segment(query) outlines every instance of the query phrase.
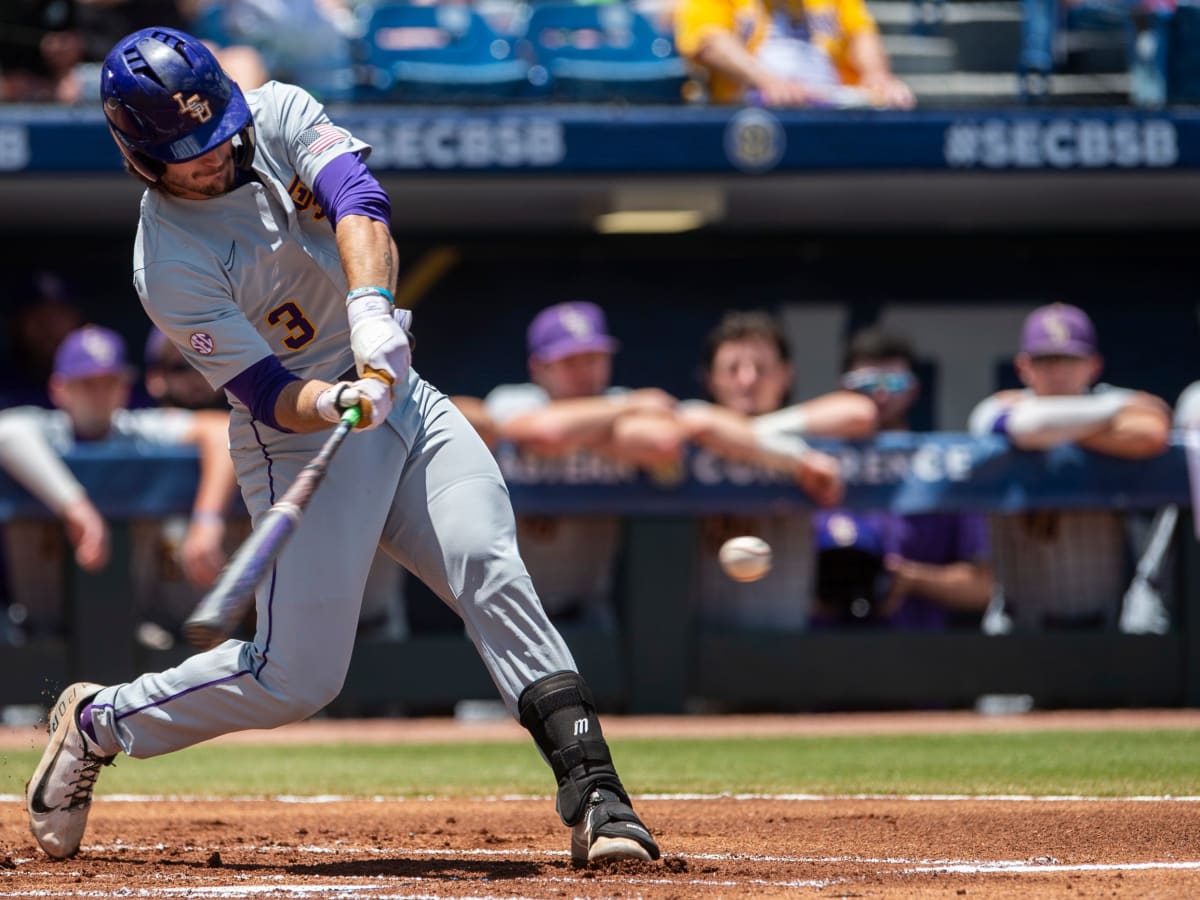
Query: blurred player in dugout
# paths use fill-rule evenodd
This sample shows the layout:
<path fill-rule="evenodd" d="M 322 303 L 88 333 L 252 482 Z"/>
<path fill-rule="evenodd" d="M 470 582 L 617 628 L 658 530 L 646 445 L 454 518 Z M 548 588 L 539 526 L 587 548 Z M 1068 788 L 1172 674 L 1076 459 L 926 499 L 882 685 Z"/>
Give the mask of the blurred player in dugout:
<path fill-rule="evenodd" d="M 109 562 L 110 528 L 60 456 L 79 443 L 102 443 L 116 447 L 193 445 L 200 454 L 200 479 L 190 519 L 179 530 L 156 521 L 133 524 L 132 577 L 137 608 L 145 623 L 138 636 L 151 646 L 161 646 L 172 617 L 185 617 L 201 591 L 212 584 L 225 561 L 225 517 L 234 489 L 234 472 L 227 447 L 228 413 L 222 410 L 128 409 L 134 378 L 123 339 L 110 329 L 89 325 L 70 333 L 58 347 L 49 384 L 50 397 L 56 408 L 16 407 L 0 412 L 0 466 L 61 519 L 77 565 L 88 571 L 99 571 Z M 34 520 L 9 521 L 5 530 L 11 612 L 27 636 L 61 633 L 66 629 L 63 574 L 66 554 L 59 523 Z M 150 393 L 168 390 L 160 373 L 150 380 Z"/>
<path fill-rule="evenodd" d="M 678 459 L 687 443 L 725 459 L 753 464 L 789 475 L 818 505 L 833 506 L 842 499 L 843 485 L 837 460 L 808 446 L 805 437 L 860 438 L 871 436 L 877 424 L 874 404 L 860 393 L 838 391 L 787 407 L 793 379 L 791 348 L 777 319 L 762 311 L 728 312 L 707 335 L 701 375 L 709 400 L 687 400 L 670 416 L 638 416 L 621 425 L 631 443 L 637 441 L 666 460 Z M 803 629 L 809 622 L 814 573 L 814 543 L 810 513 L 801 511 L 777 514 L 727 514 L 699 519 L 693 581 L 700 619 L 708 626 L 754 629 Z M 773 549 L 773 567 L 765 577 L 753 583 L 733 582 L 720 568 L 716 552 L 728 538 L 746 534 L 762 537 Z"/>
<path fill-rule="evenodd" d="M 991 598 L 993 586 L 986 520 L 978 514 L 945 512 L 905 515 L 835 511 L 817 516 L 817 585 L 813 620 L 824 626 L 871 625 L 900 630 L 942 630 L 953 627 L 978 628 Z M 866 396 L 875 405 L 877 432 L 910 432 L 909 416 L 920 393 L 915 351 L 906 337 L 879 327 L 869 327 L 854 334 L 847 344 L 839 387 Z"/>
<path fill-rule="evenodd" d="M 1020 450 L 1046 450 L 1065 444 L 1124 459 L 1137 460 L 1159 455 L 1167 449 L 1171 424 L 1170 409 L 1162 399 L 1144 392 L 1097 383 L 1103 367 L 1093 323 L 1082 309 L 1062 302 L 1038 308 L 1025 319 L 1014 364 L 1024 389 L 1001 391 L 983 400 L 970 415 L 969 430 L 974 435 L 1002 434 Z M 998 631 L 1008 628 L 1100 629 L 1114 627 L 1131 570 L 1125 516 L 1114 510 L 1033 511 L 991 517 L 992 541 L 998 579 L 1003 593 L 1003 616 L 990 617 L 984 627 Z"/>
<path fill-rule="evenodd" d="M 636 446 L 626 442 L 617 427 L 618 420 L 637 411 L 674 409 L 676 398 L 656 388 L 632 389 L 612 385 L 613 358 L 620 345 L 610 333 L 604 311 L 593 302 L 576 301 L 555 304 L 538 312 L 527 328 L 527 357 L 530 382 L 496 386 L 478 406 L 465 397 L 455 400 L 490 444 L 511 443 L 523 453 L 547 460 L 556 460 L 564 469 L 594 456 L 601 467 L 632 466 L 644 462 Z M 617 620 L 612 598 L 614 571 L 621 540 L 621 520 L 615 516 L 517 516 L 518 545 L 547 613 L 558 624 L 576 624 L 611 629 Z"/>

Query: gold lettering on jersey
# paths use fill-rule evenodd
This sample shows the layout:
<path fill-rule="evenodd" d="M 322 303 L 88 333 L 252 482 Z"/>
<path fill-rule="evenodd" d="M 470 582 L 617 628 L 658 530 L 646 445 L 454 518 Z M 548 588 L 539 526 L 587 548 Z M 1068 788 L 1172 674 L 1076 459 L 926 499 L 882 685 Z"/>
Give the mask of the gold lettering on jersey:
<path fill-rule="evenodd" d="M 197 93 L 185 99 L 182 92 L 176 92 L 173 96 L 178 105 L 180 114 L 190 115 L 200 123 L 208 122 L 212 117 L 211 107 L 209 101 L 201 99 Z"/>
<path fill-rule="evenodd" d="M 324 218 L 325 214 L 321 206 L 315 202 L 315 195 L 307 186 L 302 183 L 297 175 L 293 179 L 288 189 L 288 193 L 292 198 L 298 213 L 311 210 L 313 219 L 318 221 Z"/>

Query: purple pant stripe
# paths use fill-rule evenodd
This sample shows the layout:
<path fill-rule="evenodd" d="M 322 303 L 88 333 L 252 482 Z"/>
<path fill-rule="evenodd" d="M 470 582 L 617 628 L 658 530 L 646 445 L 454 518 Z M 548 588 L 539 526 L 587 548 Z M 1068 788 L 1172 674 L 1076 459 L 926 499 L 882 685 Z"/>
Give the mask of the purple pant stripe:
<path fill-rule="evenodd" d="M 277 572 L 277 567 L 272 565 L 271 584 L 268 595 L 267 608 L 267 634 L 260 665 L 254 672 L 256 678 L 260 675 L 268 660 L 273 630 L 273 604 Z M 252 419 L 251 426 L 257 441 L 267 462 L 267 470 L 270 505 L 275 505 L 275 496 L 273 480 L 273 461 L 266 445 L 259 434 L 256 423 Z"/>
<path fill-rule="evenodd" d="M 114 705 L 106 704 L 101 705 L 100 708 L 109 708 L 113 710 L 114 717 L 117 721 L 147 709 L 161 706 L 173 700 L 199 690 L 217 685 L 251 673 L 250 669 L 246 669 L 218 679 L 190 687 L 182 691 L 144 705 L 140 707 L 122 712 L 118 712 Z"/>

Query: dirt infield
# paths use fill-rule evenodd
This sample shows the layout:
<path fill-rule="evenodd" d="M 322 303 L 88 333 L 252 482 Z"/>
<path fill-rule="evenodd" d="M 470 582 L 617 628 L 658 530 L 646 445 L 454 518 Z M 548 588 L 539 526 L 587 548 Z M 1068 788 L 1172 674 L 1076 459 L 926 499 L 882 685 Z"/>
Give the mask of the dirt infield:
<path fill-rule="evenodd" d="M 662 839 L 662 861 L 575 870 L 566 854 L 567 836 L 547 799 L 323 801 L 179 801 L 100 798 L 95 804 L 83 852 L 74 860 L 53 863 L 37 850 L 27 830 L 22 804 L 14 797 L 0 808 L 0 897 L 28 896 L 153 897 L 520 897 L 651 898 L 781 896 L 901 898 L 1015 897 L 1200 897 L 1200 802 L 1186 799 L 1070 800 L 899 798 L 680 797 L 638 799 L 639 810 Z M 991 721 L 938 715 L 921 725 L 917 717 L 847 717 L 839 725 L 853 732 L 993 727 Z M 464 731 L 451 723 L 368 723 L 363 730 L 377 735 L 425 731 L 425 741 Z M 347 723 L 310 723 L 273 735 L 308 742 L 349 738 Z M 1140 727 L 1196 727 L 1195 716 L 1148 716 Z M 653 733 L 654 722 L 612 720 L 610 733 Z M 1089 727 L 1127 727 L 1141 715 L 1113 718 L 1106 713 Z M 756 720 L 760 728 L 801 727 L 803 717 L 779 717 L 779 721 Z M 834 723 L 819 716 L 801 730 L 820 734 Z M 1007 727 L 1052 727 L 1032 716 Z M 1083 727 L 1083 718 L 1060 717 L 1056 727 Z M 737 722 L 720 718 L 709 723 L 714 734 Z M 480 726 L 469 726 L 465 733 L 480 740 Z M 502 739 L 508 726 L 490 726 Z"/>

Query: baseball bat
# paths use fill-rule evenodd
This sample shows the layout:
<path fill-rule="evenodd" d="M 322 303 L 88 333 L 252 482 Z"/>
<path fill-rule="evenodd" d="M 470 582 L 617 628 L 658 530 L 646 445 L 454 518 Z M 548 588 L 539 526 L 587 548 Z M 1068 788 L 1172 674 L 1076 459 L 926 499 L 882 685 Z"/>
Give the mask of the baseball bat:
<path fill-rule="evenodd" d="M 254 592 L 297 527 L 308 504 L 322 480 L 335 453 L 360 418 L 360 410 L 356 407 L 347 410 L 316 456 L 303 468 L 287 491 L 264 515 L 252 533 L 237 550 L 211 590 L 199 601 L 182 628 L 189 642 L 203 649 L 210 649 L 228 637 L 247 614 L 254 601 Z"/>

